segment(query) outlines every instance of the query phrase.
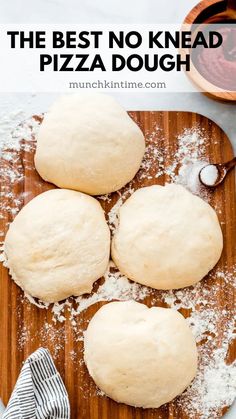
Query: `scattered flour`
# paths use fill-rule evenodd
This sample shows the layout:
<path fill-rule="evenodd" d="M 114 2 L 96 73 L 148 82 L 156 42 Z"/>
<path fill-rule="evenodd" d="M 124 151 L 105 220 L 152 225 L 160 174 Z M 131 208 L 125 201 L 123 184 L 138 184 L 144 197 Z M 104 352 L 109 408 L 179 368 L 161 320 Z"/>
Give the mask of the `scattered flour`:
<path fill-rule="evenodd" d="M 86 299 L 82 296 L 76 298 L 77 306 L 76 310 L 74 310 L 74 315 L 78 315 L 84 310 L 91 305 L 98 302 L 107 301 L 117 300 L 124 301 L 133 299 L 141 301 L 150 294 L 150 288 L 145 287 L 138 284 L 134 282 L 129 281 L 125 276 L 121 274 L 115 266 L 113 262 L 110 262 L 108 269 L 104 276 L 104 283 L 98 288 L 97 292 L 91 295 Z"/>
<path fill-rule="evenodd" d="M 110 261 L 108 268 L 105 274 L 103 283 L 98 286 L 98 289 L 87 296 L 81 296 L 74 298 L 68 298 L 63 302 L 54 303 L 51 307 L 54 323 L 58 322 L 62 323 L 66 320 L 65 313 L 67 309 L 70 313 L 70 319 L 73 326 L 76 327 L 75 319 L 78 315 L 89 307 L 99 302 L 110 301 L 114 300 L 125 301 L 132 299 L 142 301 L 151 293 L 151 289 L 131 281 L 126 277 L 120 273 L 112 261 Z M 37 300 L 25 293 L 25 297 L 32 303 L 38 307 L 48 309 L 50 305 L 41 301 Z"/>
<path fill-rule="evenodd" d="M 9 224 L 22 206 L 24 201 L 27 197 L 28 193 L 24 192 L 23 183 L 24 178 L 23 177 L 24 169 L 29 170 L 33 170 L 28 160 L 28 155 L 33 153 L 35 148 L 35 136 L 38 130 L 40 118 L 35 118 L 33 117 L 24 121 L 17 125 L 19 118 L 23 119 L 24 115 L 22 111 L 18 111 L 2 117 L 0 121 L 0 176 L 1 180 L 0 203 L 0 221 L 3 220 L 5 228 L 8 228 Z M 1 238 L 4 235 L 4 231 L 0 230 L 0 246 L 1 244 Z"/>
<path fill-rule="evenodd" d="M 67 336 L 63 334 L 61 329 L 56 329 L 51 323 L 45 322 L 43 326 L 39 331 L 40 340 L 42 345 L 51 345 L 52 349 L 51 351 L 54 359 L 58 358 L 64 349 L 67 342 Z"/>
<path fill-rule="evenodd" d="M 208 164 L 202 169 L 200 173 L 200 177 L 202 181 L 205 185 L 214 186 L 219 176 L 219 172 L 216 166 L 212 164 Z"/>
<path fill-rule="evenodd" d="M 208 163 L 205 156 L 207 137 L 204 131 L 198 127 L 190 129 L 185 129 L 182 135 L 178 135 L 177 142 L 178 147 L 174 157 L 174 162 L 164 170 L 170 178 L 171 182 L 174 182 L 183 185 L 193 193 L 198 195 L 205 199 L 208 199 L 207 189 L 202 186 L 199 179 L 199 171 Z"/>
<path fill-rule="evenodd" d="M 108 213 L 108 220 L 107 220 L 112 234 L 114 234 L 115 231 L 118 226 L 119 220 L 119 210 L 122 205 L 127 198 L 135 191 L 132 187 L 131 184 L 124 192 L 123 194 L 122 194 L 118 192 L 117 193 L 119 196 L 118 200 L 116 202 Z M 99 199 L 101 198 L 100 196 Z"/>

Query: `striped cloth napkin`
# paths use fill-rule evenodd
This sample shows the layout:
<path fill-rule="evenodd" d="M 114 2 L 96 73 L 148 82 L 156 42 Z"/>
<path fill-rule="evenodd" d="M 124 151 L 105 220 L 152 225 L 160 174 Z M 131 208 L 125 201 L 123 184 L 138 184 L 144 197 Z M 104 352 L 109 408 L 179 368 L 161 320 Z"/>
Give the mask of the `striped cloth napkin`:
<path fill-rule="evenodd" d="M 3 414 L 2 419 L 70 419 L 70 409 L 68 395 L 63 382 L 59 374 L 56 369 L 48 349 L 40 348 L 28 357 L 23 366 L 12 394 L 7 407 Z"/>

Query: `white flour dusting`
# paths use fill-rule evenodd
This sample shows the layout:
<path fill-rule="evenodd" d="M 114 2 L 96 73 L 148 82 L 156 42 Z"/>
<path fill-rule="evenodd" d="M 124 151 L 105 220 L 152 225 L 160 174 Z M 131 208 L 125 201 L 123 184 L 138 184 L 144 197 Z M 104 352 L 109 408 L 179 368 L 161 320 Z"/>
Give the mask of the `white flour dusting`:
<path fill-rule="evenodd" d="M 45 321 L 43 328 L 38 331 L 42 344 L 52 343 L 53 349 L 53 356 L 57 358 L 64 349 L 66 336 L 61 330 L 69 319 L 77 346 L 81 342 L 85 326 L 81 322 L 82 318 L 81 313 L 92 305 L 100 302 L 135 299 L 142 302 L 147 296 L 151 305 L 158 305 L 163 302 L 167 306 L 180 311 L 185 310 L 184 314 L 188 313 L 187 320 L 195 335 L 199 346 L 199 354 L 200 360 L 198 374 L 190 387 L 177 399 L 177 403 L 189 419 L 196 417 L 196 412 L 203 412 L 200 419 L 210 419 L 217 418 L 217 412 L 226 405 L 232 404 L 236 392 L 235 387 L 235 365 L 228 365 L 226 361 L 229 345 L 233 338 L 233 322 L 227 309 L 223 308 L 215 309 L 215 301 L 219 293 L 219 288 L 231 295 L 235 283 L 236 269 L 216 269 L 207 281 L 203 281 L 195 286 L 175 291 L 154 291 L 148 288 L 130 281 L 115 268 L 111 262 L 104 278 L 97 283 L 93 292 L 89 295 L 68 299 L 64 302 L 48 305 L 27 296 L 30 302 L 52 314 L 52 322 Z M 146 151 L 142 164 L 137 176 L 140 186 L 155 183 L 157 179 L 162 182 L 174 182 L 182 184 L 191 191 L 208 201 L 210 192 L 199 183 L 199 170 L 208 163 L 205 154 L 208 140 L 205 132 L 198 127 L 187 129 L 177 138 L 178 147 L 176 152 L 172 152 L 171 145 L 164 146 L 163 133 L 156 124 L 151 132 L 147 133 L 146 138 L 147 142 Z M 24 151 L 24 157 L 23 165 L 29 170 L 33 170 L 27 162 L 27 153 L 33 153 L 35 148 L 34 138 L 39 126 L 39 122 L 32 118 L 14 129 L 19 120 L 24 120 L 24 114 L 20 111 L 3 118 L 0 122 L 0 175 L 3 180 L 2 184 L 0 208 L 0 219 L 6 228 L 0 232 L 0 261 L 4 261 L 2 245 L 6 229 L 23 204 L 25 197 L 25 192 L 15 195 L 14 190 L 23 180 L 23 169 L 22 162 L 19 157 L 19 151 Z M 105 195 L 98 198 L 103 204 L 109 203 L 113 199 L 114 205 L 107 215 L 110 228 L 113 234 L 118 224 L 118 214 L 120 206 L 134 191 L 134 184 L 132 180 L 122 191 L 112 195 Z M 19 350 L 23 350 L 27 343 L 34 341 L 34 335 L 24 326 L 19 332 Z M 75 345 L 75 350 L 70 351 L 69 356 L 77 368 L 77 354 L 80 350 Z M 24 297 L 24 306 L 30 305 Z M 19 318 L 23 314 L 18 310 Z M 219 214 L 222 209 L 216 208 Z"/>
<path fill-rule="evenodd" d="M 111 260 L 105 274 L 103 283 L 99 285 L 97 290 L 86 297 L 82 296 L 67 299 L 63 302 L 54 303 L 51 307 L 53 315 L 53 321 L 62 323 L 66 320 L 65 312 L 68 308 L 72 325 L 76 328 L 75 318 L 82 312 L 92 305 L 100 302 L 116 300 L 123 301 L 131 300 L 132 299 L 142 301 L 151 293 L 151 289 L 128 280 L 123 274 L 122 275 Z M 50 305 L 35 299 L 25 293 L 25 297 L 32 303 L 38 307 L 48 309 Z"/>
<path fill-rule="evenodd" d="M 225 406 L 229 406 L 234 402 L 236 391 L 236 364 L 232 365 L 228 365 L 225 361 L 228 345 L 228 339 L 223 344 L 222 348 L 213 350 L 210 357 L 208 352 L 202 352 L 202 359 L 197 376 L 190 387 L 186 391 L 178 400 L 178 404 L 179 404 L 188 411 L 188 418 L 195 418 L 196 412 L 200 410 L 204 413 L 199 415 L 201 419 L 210 418 L 208 419 L 219 418 L 218 413 L 216 417 L 216 408 L 224 408 Z"/>
<path fill-rule="evenodd" d="M 205 156 L 207 140 L 206 132 L 197 126 L 191 129 L 185 129 L 183 133 L 177 137 L 177 150 L 172 157 L 172 151 L 167 146 L 163 147 L 163 137 L 160 128 L 156 125 L 154 125 L 153 131 L 146 136 L 146 151 L 139 171 L 136 178 L 140 181 L 152 181 L 159 178 L 164 178 L 165 183 L 177 183 L 182 185 L 188 189 L 193 193 L 201 197 L 207 201 L 209 200 L 209 191 L 201 183 L 199 177 L 199 173 L 202 168 L 208 164 Z M 119 209 L 125 200 L 135 191 L 133 182 L 131 180 L 121 192 L 117 191 L 117 198 L 116 202 L 108 213 L 108 222 L 113 235 L 119 221 L 118 217 Z M 102 201 L 111 202 L 111 194 L 100 196 L 97 198 Z M 164 158 L 169 154 L 173 162 L 169 164 Z"/>
<path fill-rule="evenodd" d="M 119 197 L 117 201 L 108 213 L 108 220 L 107 220 L 112 234 L 114 234 L 115 231 L 118 226 L 119 220 L 119 215 L 118 217 L 120 207 L 121 207 L 125 200 L 135 191 L 132 187 L 131 185 L 122 193 L 124 194 L 121 194 L 118 192 Z M 98 198 L 101 199 L 101 197 Z"/>
<path fill-rule="evenodd" d="M 162 141 L 159 145 L 158 139 L 154 140 L 159 135 L 161 136 L 160 130 L 157 128 L 151 133 L 147 141 L 146 153 L 140 171 L 140 178 L 145 180 L 146 173 L 151 167 L 154 171 L 152 178 L 160 178 L 165 177 L 165 181 L 181 184 L 191 191 L 193 193 L 205 198 L 207 197 L 207 189 L 199 182 L 199 173 L 202 167 L 208 163 L 205 156 L 206 146 L 208 139 L 204 130 L 197 126 L 190 129 L 185 129 L 182 134 L 177 137 L 177 149 L 174 154 L 171 149 L 167 146 L 163 148 Z M 170 159 L 172 163 L 168 163 Z"/>

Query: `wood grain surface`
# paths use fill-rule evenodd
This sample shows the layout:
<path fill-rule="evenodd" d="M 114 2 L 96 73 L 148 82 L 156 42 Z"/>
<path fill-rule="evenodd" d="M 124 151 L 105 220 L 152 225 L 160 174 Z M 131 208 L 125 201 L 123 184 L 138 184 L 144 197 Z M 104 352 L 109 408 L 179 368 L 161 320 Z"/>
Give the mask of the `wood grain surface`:
<path fill-rule="evenodd" d="M 137 409 L 114 402 L 108 398 L 99 396 L 96 392 L 96 388 L 86 369 L 85 365 L 80 361 L 83 357 L 83 342 L 78 339 L 69 319 L 70 313 L 65 312 L 66 322 L 53 324 L 51 310 L 40 309 L 23 298 L 23 291 L 9 278 L 8 270 L 1 265 L 0 270 L 1 291 L 0 300 L 0 339 L 1 345 L 0 376 L 1 396 L 2 400 L 6 404 L 13 389 L 23 362 L 29 354 L 41 346 L 46 347 L 50 350 L 68 391 L 71 405 L 71 419 L 171 419 L 175 418 L 184 419 L 189 418 L 188 414 L 177 400 L 156 410 L 147 410 Z M 228 138 L 218 126 L 205 117 L 193 113 L 179 112 L 148 112 L 131 112 L 130 114 L 139 124 L 149 141 L 154 141 L 163 157 L 166 166 L 172 163 L 177 149 L 177 136 L 181 134 L 184 128 L 189 128 L 199 125 L 209 138 L 205 152 L 205 156 L 214 162 L 225 162 L 233 157 L 232 148 Z M 221 222 L 224 238 L 224 248 L 222 256 L 218 264 L 222 269 L 226 264 L 229 269 L 236 263 L 236 213 L 234 172 L 232 171 L 221 186 L 209 192 L 211 205 L 216 208 Z M 20 152 L 18 164 L 24 175 L 23 181 L 9 186 L 19 198 L 21 207 L 34 197 L 53 186 L 43 181 L 35 171 L 33 161 L 34 150 Z M 227 310 L 228 317 L 232 315 L 234 308 L 234 297 L 231 290 L 225 286 L 220 287 L 215 300 L 215 307 Z M 89 320 L 103 303 L 97 303 L 90 307 L 76 318 L 77 326 L 82 330 L 86 328 Z M 158 178 L 142 179 L 137 175 L 133 184 L 135 189 L 156 183 L 163 184 L 171 180 L 166 174 Z M 7 231 L 7 222 L 12 221 L 13 217 L 10 212 L 5 212 L 0 219 L 0 231 Z M 213 342 L 221 348 L 222 338 L 221 331 L 225 320 L 221 317 L 218 322 L 218 333 Z M 113 193 L 111 202 L 100 201 L 107 213 L 119 197 L 117 193 Z M 221 279 L 214 278 L 214 271 L 210 278 L 206 278 L 201 282 L 210 287 L 217 283 L 221 284 Z M 156 300 L 156 305 L 167 306 L 163 301 L 162 292 L 153 290 Z M 235 346 L 231 345 L 228 352 L 228 364 L 235 358 Z M 220 409 L 213 418 L 220 418 L 226 409 Z M 149 135 L 155 126 L 161 128 L 153 136 Z M 4 178 L 0 178 L 2 191 L 6 186 Z M 189 316 L 189 310 L 181 309 L 182 315 Z M 152 166 L 149 170 L 150 174 L 157 169 Z M 151 296 L 144 301 L 149 305 Z M 193 418 L 198 418 L 200 414 L 196 413 Z"/>

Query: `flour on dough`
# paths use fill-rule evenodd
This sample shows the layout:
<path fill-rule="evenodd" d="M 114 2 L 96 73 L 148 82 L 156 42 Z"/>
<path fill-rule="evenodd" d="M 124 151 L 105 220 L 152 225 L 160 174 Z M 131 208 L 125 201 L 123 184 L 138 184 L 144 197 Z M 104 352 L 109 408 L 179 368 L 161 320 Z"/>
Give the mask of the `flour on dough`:
<path fill-rule="evenodd" d="M 104 194 L 118 190 L 134 177 L 140 166 L 145 150 L 144 137 L 139 127 L 128 115 L 118 102 L 110 96 L 96 93 L 79 93 L 79 94 L 63 96 L 56 102 L 45 116 L 39 131 L 37 139 L 37 147 L 35 157 L 35 166 L 42 178 L 60 187 L 77 190 L 92 195 Z"/>

